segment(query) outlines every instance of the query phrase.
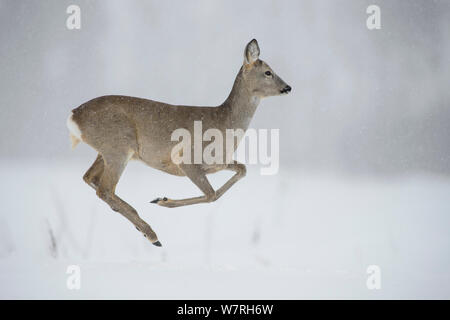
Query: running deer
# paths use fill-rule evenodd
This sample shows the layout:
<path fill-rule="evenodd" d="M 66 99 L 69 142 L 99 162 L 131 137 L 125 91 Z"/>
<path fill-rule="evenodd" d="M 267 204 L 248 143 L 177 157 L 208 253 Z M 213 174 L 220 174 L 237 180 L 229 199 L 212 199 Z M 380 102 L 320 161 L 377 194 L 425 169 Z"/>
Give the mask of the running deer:
<path fill-rule="evenodd" d="M 140 160 L 149 166 L 177 176 L 187 176 L 202 192 L 203 196 L 177 200 L 164 197 L 156 199 L 150 202 L 165 207 L 176 207 L 201 203 L 207 203 L 217 200 L 233 185 L 246 174 L 246 166 L 235 161 L 210 164 L 204 162 L 195 164 L 184 163 L 176 164 L 172 161 L 171 150 L 177 142 L 171 140 L 171 133 L 178 128 L 185 128 L 193 135 L 194 121 L 201 121 L 203 129 L 215 128 L 224 133 L 226 129 L 247 129 L 261 98 L 289 93 L 291 89 L 265 62 L 259 59 L 260 51 L 257 41 L 254 39 L 247 44 L 244 53 L 244 62 L 237 75 L 229 97 L 218 107 L 180 106 L 134 97 L 113 95 L 99 97 L 85 103 L 73 110 L 67 121 L 73 148 L 82 140 L 98 152 L 97 158 L 83 177 L 84 181 L 96 190 L 97 196 L 108 204 L 114 211 L 118 211 L 134 225 L 154 245 L 161 246 L 156 234 L 148 224 L 141 218 L 133 207 L 116 195 L 115 188 L 125 167 L 130 160 Z M 230 170 L 236 173 L 221 187 L 216 192 L 205 176 L 222 170 Z M 237 148 L 239 141 L 237 141 L 232 152 Z"/>

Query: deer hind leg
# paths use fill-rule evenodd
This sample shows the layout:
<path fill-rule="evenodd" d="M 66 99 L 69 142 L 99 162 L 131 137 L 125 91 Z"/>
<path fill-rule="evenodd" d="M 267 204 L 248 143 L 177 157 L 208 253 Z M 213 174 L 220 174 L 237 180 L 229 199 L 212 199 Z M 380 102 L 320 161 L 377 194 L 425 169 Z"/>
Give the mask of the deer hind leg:
<path fill-rule="evenodd" d="M 104 169 L 98 185 L 97 192 L 98 197 L 107 203 L 113 210 L 118 212 L 126 218 L 135 226 L 138 231 L 142 232 L 145 237 L 153 244 L 157 246 L 161 246 L 161 244 L 158 240 L 157 236 L 150 226 L 143 220 L 139 216 L 135 209 L 115 194 L 115 189 L 121 175 L 127 163 L 130 158 L 129 153 L 126 152 L 120 155 L 116 154 L 108 155 L 103 154 L 104 162 Z"/>
<path fill-rule="evenodd" d="M 189 179 L 201 189 L 205 196 L 176 200 L 169 199 L 165 197 L 156 199 L 150 202 L 163 206 L 171 208 L 176 207 L 201 203 L 207 203 L 215 201 L 223 195 L 226 191 L 246 174 L 246 166 L 235 161 L 235 162 L 226 166 L 225 170 L 231 170 L 237 173 L 231 178 L 220 188 L 215 192 L 207 179 L 205 172 L 202 170 L 200 166 L 194 165 L 179 165 Z"/>
<path fill-rule="evenodd" d="M 104 162 L 103 157 L 99 153 L 96 159 L 92 165 L 88 170 L 83 177 L 84 181 L 90 186 L 96 190 L 97 190 L 104 168 Z"/>

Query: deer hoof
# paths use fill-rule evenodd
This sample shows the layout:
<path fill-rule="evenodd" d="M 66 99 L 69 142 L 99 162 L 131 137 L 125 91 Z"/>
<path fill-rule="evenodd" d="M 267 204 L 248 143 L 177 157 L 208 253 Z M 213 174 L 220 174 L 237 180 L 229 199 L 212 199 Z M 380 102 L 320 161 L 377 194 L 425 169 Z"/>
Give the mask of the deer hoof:
<path fill-rule="evenodd" d="M 155 241 L 157 242 L 153 242 L 152 244 L 158 247 L 162 247 L 161 243 L 159 242 L 161 241 Z"/>
<path fill-rule="evenodd" d="M 163 198 L 157 198 L 151 201 L 150 203 L 158 204 L 160 201 L 166 201 L 169 199 L 165 197 Z"/>

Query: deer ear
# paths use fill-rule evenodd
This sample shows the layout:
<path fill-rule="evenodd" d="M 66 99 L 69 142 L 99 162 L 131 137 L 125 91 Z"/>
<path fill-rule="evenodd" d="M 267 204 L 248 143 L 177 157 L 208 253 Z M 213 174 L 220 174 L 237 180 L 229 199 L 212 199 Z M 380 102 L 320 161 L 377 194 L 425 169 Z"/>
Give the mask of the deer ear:
<path fill-rule="evenodd" d="M 251 64 L 255 62 L 259 57 L 260 53 L 260 49 L 258 43 L 256 39 L 254 39 L 250 41 L 246 46 L 244 54 L 244 63 L 247 64 Z"/>

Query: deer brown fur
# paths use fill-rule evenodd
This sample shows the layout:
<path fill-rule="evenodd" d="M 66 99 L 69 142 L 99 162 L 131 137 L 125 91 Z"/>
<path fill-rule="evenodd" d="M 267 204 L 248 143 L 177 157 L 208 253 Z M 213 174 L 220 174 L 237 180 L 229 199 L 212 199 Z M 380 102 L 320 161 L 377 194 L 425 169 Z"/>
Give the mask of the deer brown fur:
<path fill-rule="evenodd" d="M 115 189 L 122 173 L 129 160 L 140 160 L 149 166 L 176 176 L 186 176 L 203 192 L 203 196 L 178 200 L 174 200 L 163 197 L 151 202 L 166 207 L 174 207 L 215 201 L 220 197 L 235 183 L 245 175 L 246 171 L 245 165 L 237 162 L 218 164 L 189 164 L 185 163 L 175 164 L 171 158 L 171 152 L 177 141 L 171 141 L 171 135 L 174 130 L 181 128 L 187 129 L 193 135 L 194 121 L 201 121 L 203 130 L 214 128 L 220 130 L 225 135 L 225 129 L 247 129 L 261 98 L 271 96 L 289 93 L 291 89 L 265 62 L 259 59 L 260 50 L 256 40 L 252 40 L 247 45 L 244 52 L 244 63 L 236 77 L 232 90 L 227 99 L 221 105 L 214 107 L 204 107 L 175 105 L 133 97 L 112 95 L 99 97 L 85 103 L 73 110 L 67 122 L 73 146 L 82 141 L 94 148 L 98 153 L 96 160 L 83 177 L 87 184 L 93 187 L 100 198 L 125 217 L 155 245 L 162 246 L 155 233 L 147 223 L 141 219 L 135 209 L 116 195 Z M 236 174 L 215 192 L 205 175 L 222 170 L 233 170 Z"/>

